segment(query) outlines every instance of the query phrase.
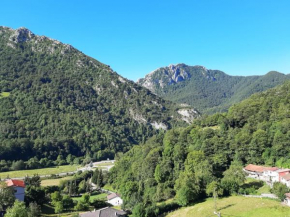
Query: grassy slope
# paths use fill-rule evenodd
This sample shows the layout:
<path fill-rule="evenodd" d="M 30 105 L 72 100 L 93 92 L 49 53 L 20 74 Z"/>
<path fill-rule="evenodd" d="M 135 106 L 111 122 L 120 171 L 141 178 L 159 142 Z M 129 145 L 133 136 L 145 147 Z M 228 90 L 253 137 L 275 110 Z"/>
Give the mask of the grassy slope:
<path fill-rule="evenodd" d="M 290 217 L 290 207 L 282 206 L 280 202 L 268 199 L 251 198 L 247 198 L 240 196 L 233 196 L 228 198 L 218 199 L 217 206 L 222 215 L 220 216 L 228 216 L 251 217 Z M 193 206 L 180 209 L 167 215 L 167 217 L 206 217 L 213 216 L 214 207 L 214 203 L 213 199 L 209 199 L 204 202 L 200 203 Z"/>
<path fill-rule="evenodd" d="M 14 171 L 4 172 L 0 173 L 0 178 L 7 178 L 9 175 L 9 178 L 13 178 L 24 177 L 27 175 L 29 176 L 33 176 L 34 174 L 43 175 L 47 175 L 63 173 L 69 172 L 76 171 L 78 167 L 78 165 L 67 165 L 63 166 L 55 167 L 41 169 L 29 170 Z"/>

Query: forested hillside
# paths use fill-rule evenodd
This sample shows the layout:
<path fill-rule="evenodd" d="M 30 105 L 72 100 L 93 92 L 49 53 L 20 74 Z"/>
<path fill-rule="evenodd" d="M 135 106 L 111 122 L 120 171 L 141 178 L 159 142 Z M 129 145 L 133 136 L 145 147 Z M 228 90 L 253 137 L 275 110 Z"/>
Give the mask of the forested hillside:
<path fill-rule="evenodd" d="M 190 108 L 181 108 L 189 111 L 191 117 L 185 117 L 178 113 L 180 108 L 170 102 L 163 100 L 144 88 L 118 75 L 107 65 L 101 63 L 96 60 L 85 55 L 71 46 L 44 36 L 37 36 L 27 29 L 23 28 L 15 30 L 5 27 L 0 27 L 0 150 L 1 170 L 6 171 L 10 165 L 14 169 L 34 168 L 48 166 L 55 163 L 59 165 L 72 162 L 75 157 L 87 155 L 88 160 L 93 159 L 97 160 L 111 158 L 118 152 L 126 152 L 135 144 L 140 143 L 155 134 L 161 129 L 169 129 L 175 126 L 187 125 L 182 119 L 189 120 L 199 115 L 196 111 Z M 22 161 L 27 161 L 25 165 Z"/>
<path fill-rule="evenodd" d="M 270 72 L 263 76 L 230 76 L 219 70 L 209 70 L 201 66 L 190 66 L 183 64 L 178 64 L 176 65 L 172 65 L 158 69 L 149 74 L 144 78 L 138 80 L 137 83 L 149 89 L 158 95 L 166 99 L 179 103 L 185 103 L 195 107 L 202 113 L 212 114 L 216 112 L 224 112 L 233 104 L 241 101 L 254 93 L 263 91 L 281 84 L 286 80 L 290 80 L 290 75 L 285 75 L 278 72 Z"/>
<path fill-rule="evenodd" d="M 150 212 L 152 217 L 159 212 L 155 203 L 175 197 L 180 206 L 186 205 L 212 194 L 214 189 L 220 194 L 226 195 L 240 190 L 240 185 L 243 181 L 242 166 L 249 163 L 290 168 L 290 81 L 285 84 L 261 93 L 256 94 L 236 105 L 231 107 L 227 113 L 220 113 L 197 120 L 191 126 L 184 128 L 176 128 L 169 131 L 155 136 L 149 140 L 144 145 L 136 146 L 123 157 L 112 170 L 110 182 L 122 195 L 125 201 L 125 207 L 133 209 L 133 213 L 140 213 L 133 216 L 144 216 Z"/>

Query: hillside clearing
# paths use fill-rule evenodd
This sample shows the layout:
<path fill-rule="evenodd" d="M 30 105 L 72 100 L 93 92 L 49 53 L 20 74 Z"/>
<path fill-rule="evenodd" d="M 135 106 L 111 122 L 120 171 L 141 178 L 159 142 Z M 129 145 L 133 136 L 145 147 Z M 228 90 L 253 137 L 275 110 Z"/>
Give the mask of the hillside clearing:
<path fill-rule="evenodd" d="M 11 96 L 10 95 L 10 93 L 8 92 L 1 92 L 0 94 L 0 98 L 3 98 Z"/>
<path fill-rule="evenodd" d="M 290 208 L 281 204 L 280 202 L 273 200 L 267 199 L 251 198 L 247 198 L 240 196 L 233 196 L 217 200 L 217 207 L 222 216 L 228 216 L 251 217 L 290 217 Z M 214 208 L 214 199 L 209 199 L 204 202 L 199 203 L 193 206 L 189 207 L 182 208 L 167 215 L 166 217 L 192 217 L 190 216 L 198 217 L 213 216 Z"/>

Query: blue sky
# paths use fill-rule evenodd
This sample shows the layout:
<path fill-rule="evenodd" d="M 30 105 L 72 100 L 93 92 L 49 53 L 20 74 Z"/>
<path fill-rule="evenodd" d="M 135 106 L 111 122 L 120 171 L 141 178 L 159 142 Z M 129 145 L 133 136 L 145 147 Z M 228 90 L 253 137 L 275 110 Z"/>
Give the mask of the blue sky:
<path fill-rule="evenodd" d="M 23 26 L 28 28 L 36 34 L 50 37 L 72 45 L 83 52 L 110 66 L 121 75 L 132 80 L 142 77 L 157 68 L 171 64 L 182 63 L 190 65 L 202 65 L 209 69 L 218 69 L 232 75 L 249 75 L 264 74 L 271 70 L 276 70 L 286 74 L 290 73 L 290 0 L 167 0 L 148 0 L 144 1 L 132 0 L 109 0 L 105 1 L 91 0 L 28 0 L 24 1 L 4 0 L 1 2 L 0 25 L 18 28 Z"/>

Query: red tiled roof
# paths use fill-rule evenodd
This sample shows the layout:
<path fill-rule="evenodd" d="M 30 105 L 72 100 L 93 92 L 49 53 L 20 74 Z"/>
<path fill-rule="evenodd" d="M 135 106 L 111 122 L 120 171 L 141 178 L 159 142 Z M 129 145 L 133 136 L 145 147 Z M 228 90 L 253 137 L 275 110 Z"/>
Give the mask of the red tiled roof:
<path fill-rule="evenodd" d="M 290 179 L 290 174 L 287 174 L 281 177 L 287 181 L 289 181 Z"/>
<path fill-rule="evenodd" d="M 254 172 L 259 172 L 261 173 L 266 170 L 275 171 L 279 169 L 280 168 L 274 167 L 267 167 L 256 165 L 250 164 L 248 165 L 243 169 Z"/>
<path fill-rule="evenodd" d="M 115 193 L 113 193 L 109 195 L 108 194 L 107 199 L 110 200 L 116 197 L 120 197 L 120 195 Z"/>
<path fill-rule="evenodd" d="M 280 170 L 276 172 L 280 173 L 285 172 L 289 172 L 290 170 L 290 169 L 280 169 Z"/>
<path fill-rule="evenodd" d="M 17 187 L 21 187 L 25 188 L 25 184 L 23 180 L 17 180 L 9 179 L 11 180 L 7 180 L 6 183 L 8 187 L 12 186 Z"/>
<path fill-rule="evenodd" d="M 279 168 L 277 167 L 265 167 L 265 170 L 274 171 L 279 170 Z"/>
<path fill-rule="evenodd" d="M 265 167 L 256 165 L 250 164 L 248 165 L 243 169 L 254 172 L 261 172 L 261 174 L 264 170 L 264 168 Z"/>

